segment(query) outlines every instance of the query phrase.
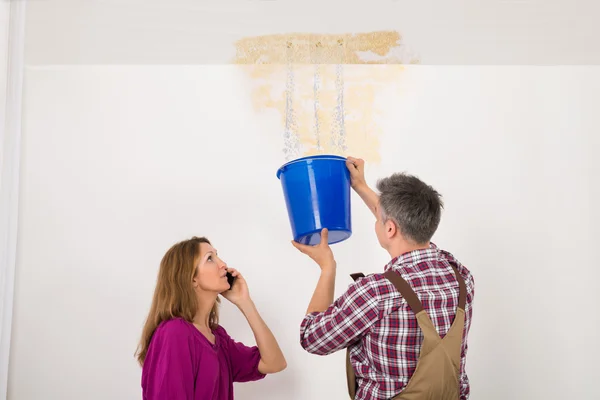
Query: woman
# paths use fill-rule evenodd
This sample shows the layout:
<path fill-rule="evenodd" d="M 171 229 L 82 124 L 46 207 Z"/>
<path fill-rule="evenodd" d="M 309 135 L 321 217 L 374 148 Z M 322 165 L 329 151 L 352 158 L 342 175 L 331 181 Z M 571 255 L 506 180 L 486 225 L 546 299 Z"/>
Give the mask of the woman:
<path fill-rule="evenodd" d="M 172 246 L 162 259 L 151 308 L 143 330 L 141 341 L 136 355 L 142 369 L 143 400 L 179 399 L 194 400 L 233 400 L 233 382 L 245 382 L 259 380 L 270 374 L 279 372 L 286 368 L 286 362 L 275 338 L 259 314 L 250 296 L 246 282 L 237 270 L 230 268 L 218 257 L 217 252 L 205 237 L 195 237 Z M 249 347 L 233 340 L 218 322 L 218 312 L 219 294 L 237 306 L 246 318 L 254 334 L 257 346 Z M 236 278 L 230 288 L 226 275 L 228 271 Z"/>

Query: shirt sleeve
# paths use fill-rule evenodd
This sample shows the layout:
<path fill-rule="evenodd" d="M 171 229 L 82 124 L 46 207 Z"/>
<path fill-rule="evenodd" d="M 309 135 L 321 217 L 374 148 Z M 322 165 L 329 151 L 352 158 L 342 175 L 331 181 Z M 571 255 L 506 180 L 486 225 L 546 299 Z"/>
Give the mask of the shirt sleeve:
<path fill-rule="evenodd" d="M 474 296 L 474 280 L 471 274 L 468 280 L 466 280 L 465 285 L 467 289 L 467 300 L 465 308 L 465 312 L 467 321 L 464 332 L 461 353 L 460 385 L 460 400 L 468 400 L 470 395 L 470 386 L 468 376 L 466 372 L 466 358 L 468 347 L 467 341 L 472 319 L 473 312 L 472 303 Z M 460 266 L 459 271 L 460 273 Z"/>
<path fill-rule="evenodd" d="M 144 400 L 193 400 L 194 392 L 194 380 L 190 331 L 176 321 L 172 321 L 154 334 L 150 349 L 143 365 L 143 374 Z"/>
<path fill-rule="evenodd" d="M 314 312 L 305 316 L 300 327 L 300 341 L 303 348 L 310 353 L 320 355 L 327 355 L 345 348 L 357 340 L 377 322 L 381 317 L 378 298 L 377 281 L 372 276 L 360 279 L 349 286 L 348 290 L 323 312 Z"/>
<path fill-rule="evenodd" d="M 243 382 L 256 381 L 264 378 L 266 375 L 259 372 L 258 367 L 261 357 L 259 350 L 257 346 L 247 346 L 242 343 L 237 342 L 230 337 L 224 328 L 219 327 L 218 332 L 221 337 L 224 341 L 226 346 L 232 371 L 232 378 L 233 382 Z"/>

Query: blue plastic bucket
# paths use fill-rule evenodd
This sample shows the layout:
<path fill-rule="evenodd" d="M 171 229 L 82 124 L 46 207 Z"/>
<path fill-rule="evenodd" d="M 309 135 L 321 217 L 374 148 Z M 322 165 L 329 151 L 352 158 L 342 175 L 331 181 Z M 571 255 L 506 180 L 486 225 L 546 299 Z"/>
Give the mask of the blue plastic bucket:
<path fill-rule="evenodd" d="M 319 155 L 300 158 L 289 162 L 282 166 L 276 173 L 281 182 L 289 219 L 294 240 L 299 243 L 312 245 L 320 243 L 320 231 L 324 228 L 328 229 L 328 244 L 338 243 L 350 237 L 352 233 L 351 225 L 350 176 L 345 164 L 346 158 L 333 155 Z"/>

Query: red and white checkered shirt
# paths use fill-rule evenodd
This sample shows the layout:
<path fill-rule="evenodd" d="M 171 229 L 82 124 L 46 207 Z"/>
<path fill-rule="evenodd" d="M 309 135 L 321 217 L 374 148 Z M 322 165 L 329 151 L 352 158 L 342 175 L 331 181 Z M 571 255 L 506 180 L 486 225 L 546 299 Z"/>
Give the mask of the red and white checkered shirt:
<path fill-rule="evenodd" d="M 350 360 L 354 368 L 358 385 L 356 400 L 378 400 L 389 399 L 400 393 L 407 384 L 416 367 L 423 337 L 414 313 L 394 286 L 381 274 L 373 274 L 357 280 L 326 311 L 308 314 L 302 322 L 300 330 L 301 346 L 312 354 L 325 355 L 350 347 Z M 440 249 L 432 243 L 429 249 L 412 251 L 390 261 L 385 267 L 385 271 L 391 268 L 402 276 L 416 293 L 441 337 L 445 336 L 453 321 L 458 303 L 459 287 L 452 266 L 456 267 L 465 281 L 467 292 L 465 311 L 465 326 L 461 353 L 460 400 L 467 400 L 470 392 L 469 382 L 465 369 L 468 333 L 471 323 L 474 280 L 470 272 L 448 252 Z"/>

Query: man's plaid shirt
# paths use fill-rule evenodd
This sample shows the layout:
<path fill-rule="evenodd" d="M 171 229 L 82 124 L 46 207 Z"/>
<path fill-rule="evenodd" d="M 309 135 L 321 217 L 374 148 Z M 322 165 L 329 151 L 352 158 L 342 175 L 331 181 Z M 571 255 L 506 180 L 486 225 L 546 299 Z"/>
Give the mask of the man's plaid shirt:
<path fill-rule="evenodd" d="M 326 355 L 349 347 L 351 362 L 354 368 L 359 387 L 355 400 L 377 400 L 390 399 L 399 393 L 408 382 L 416 367 L 423 337 L 414 314 L 395 287 L 381 274 L 373 274 L 357 280 L 325 312 L 308 314 L 302 322 L 300 332 L 302 347 L 312 354 Z M 462 349 L 460 385 L 461 400 L 467 400 L 470 392 L 469 382 L 465 369 L 465 361 L 467 350 L 467 339 L 472 317 L 472 303 L 474 295 L 474 280 L 470 272 L 453 256 L 432 243 L 429 249 L 412 251 L 392 260 L 386 265 L 384 272 L 391 268 L 402 276 L 416 293 L 441 337 L 447 333 L 453 321 L 458 302 L 459 288 L 452 266 L 456 267 L 463 278 L 467 289 L 467 299 L 465 309 L 465 326 Z M 340 366 L 340 374 L 345 370 Z"/>

